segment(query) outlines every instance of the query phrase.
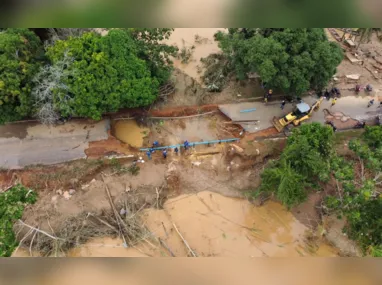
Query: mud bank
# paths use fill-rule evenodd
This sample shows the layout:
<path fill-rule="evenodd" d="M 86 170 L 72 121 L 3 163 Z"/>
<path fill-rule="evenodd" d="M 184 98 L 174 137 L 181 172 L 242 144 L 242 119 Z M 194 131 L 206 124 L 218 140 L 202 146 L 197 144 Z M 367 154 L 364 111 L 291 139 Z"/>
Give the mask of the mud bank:
<path fill-rule="evenodd" d="M 183 240 L 184 239 L 197 256 L 236 257 L 288 257 L 311 256 L 337 256 L 337 250 L 320 240 L 308 241 L 309 229 L 301 223 L 288 211 L 281 204 L 271 201 L 258 208 L 245 199 L 230 198 L 216 193 L 205 191 L 199 193 L 190 195 L 181 195 L 165 202 L 163 209 L 146 209 L 141 219 L 150 231 L 152 237 L 145 237 L 138 243 L 126 249 L 121 239 L 112 239 L 108 237 L 94 239 L 67 252 L 65 256 L 76 257 L 140 257 L 145 256 L 164 257 L 173 255 L 177 257 L 185 257 L 191 255 Z M 29 252 L 21 249 L 12 256 L 29 256 Z"/>

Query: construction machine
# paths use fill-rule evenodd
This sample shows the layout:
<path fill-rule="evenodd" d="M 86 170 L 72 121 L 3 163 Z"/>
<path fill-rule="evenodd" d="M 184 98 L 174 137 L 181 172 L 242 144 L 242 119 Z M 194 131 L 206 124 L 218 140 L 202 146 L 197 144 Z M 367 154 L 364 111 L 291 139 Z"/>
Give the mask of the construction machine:
<path fill-rule="evenodd" d="M 310 106 L 306 103 L 300 103 L 296 105 L 296 109 L 292 112 L 281 118 L 274 117 L 272 122 L 275 128 L 280 132 L 287 126 L 292 123 L 293 123 L 294 126 L 299 126 L 301 122 L 306 120 L 310 118 L 313 111 L 317 111 L 318 110 L 323 99 L 323 97 L 322 97 L 311 106 Z"/>

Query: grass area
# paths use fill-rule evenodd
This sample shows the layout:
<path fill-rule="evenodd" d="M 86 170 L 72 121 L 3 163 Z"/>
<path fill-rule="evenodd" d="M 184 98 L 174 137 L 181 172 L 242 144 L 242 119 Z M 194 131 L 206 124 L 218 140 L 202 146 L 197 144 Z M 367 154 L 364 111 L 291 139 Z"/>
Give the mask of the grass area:
<path fill-rule="evenodd" d="M 334 140 L 334 144 L 337 146 L 342 144 L 347 141 L 352 140 L 350 139 L 360 138 L 364 131 L 363 129 L 358 129 L 354 130 L 349 130 L 338 132 L 335 133 Z"/>

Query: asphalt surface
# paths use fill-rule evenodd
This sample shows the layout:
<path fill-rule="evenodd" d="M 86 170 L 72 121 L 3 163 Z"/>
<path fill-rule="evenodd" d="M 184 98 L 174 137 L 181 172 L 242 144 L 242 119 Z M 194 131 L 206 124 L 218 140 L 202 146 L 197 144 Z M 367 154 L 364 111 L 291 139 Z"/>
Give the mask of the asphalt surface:
<path fill-rule="evenodd" d="M 56 126 L 47 126 L 35 123 L 27 123 L 11 124 L 0 126 L 0 168 L 15 169 L 23 168 L 28 165 L 39 164 L 49 165 L 69 161 L 86 157 L 85 150 L 89 147 L 89 142 L 107 139 L 110 126 L 110 120 L 105 120 L 95 123 L 80 121 L 72 121 L 64 125 Z M 274 116 L 281 117 L 293 110 L 294 106 L 291 104 L 286 104 L 284 110 L 281 110 L 279 101 L 275 102 L 270 101 L 266 106 L 263 102 L 247 103 L 225 104 L 219 106 L 220 110 L 226 115 L 233 120 L 258 120 L 257 124 L 241 124 L 247 132 L 254 132 L 266 129 L 272 126 L 271 120 Z M 318 112 L 314 112 L 312 118 L 307 121 L 325 123 L 325 118 L 324 109 L 329 109 L 331 113 L 337 112 L 341 112 L 350 117 L 357 120 L 365 120 L 373 118 L 382 113 L 382 108 L 377 108 L 379 101 L 375 97 L 375 104 L 369 108 L 366 107 L 371 97 L 367 96 L 342 96 L 332 108 L 331 101 L 324 100 Z M 305 97 L 303 101 L 310 105 L 316 101 L 317 97 Z M 242 113 L 241 110 L 253 109 L 257 109 L 254 111 Z"/>
<path fill-rule="evenodd" d="M 280 109 L 281 101 L 272 101 L 266 104 L 260 102 L 229 104 L 219 105 L 219 109 L 228 117 L 234 121 L 253 120 L 258 120 L 257 124 L 247 123 L 241 123 L 242 127 L 248 132 L 250 133 L 266 129 L 272 126 L 272 120 L 274 116 L 279 117 L 284 116 L 293 110 L 294 106 L 289 103 L 286 104 L 284 110 Z M 325 123 L 325 116 L 324 109 L 328 109 L 331 113 L 340 112 L 354 119 L 362 121 L 370 119 L 375 117 L 382 112 L 382 108 L 376 108 L 379 104 L 378 100 L 375 98 L 375 104 L 369 108 L 367 106 L 371 98 L 367 96 L 361 96 L 357 97 L 353 96 L 344 96 L 338 98 L 335 105 L 331 107 L 331 100 L 324 99 L 321 104 L 320 109 L 316 112 L 314 112 L 311 118 L 306 122 L 316 122 Z M 310 105 L 317 101 L 317 97 L 310 96 L 312 97 L 304 97 L 304 101 Z M 239 111 L 253 109 L 257 110 L 243 113 Z"/>
<path fill-rule="evenodd" d="M 48 126 L 37 124 L 29 124 L 25 123 L 0 126 L 0 168 L 18 169 L 28 165 L 37 164 L 42 164 L 49 165 L 82 158 L 86 158 L 85 151 L 88 147 L 88 142 L 101 140 L 109 138 L 107 132 L 110 127 L 110 120 L 104 120 L 96 123 L 71 122 L 58 126 Z"/>

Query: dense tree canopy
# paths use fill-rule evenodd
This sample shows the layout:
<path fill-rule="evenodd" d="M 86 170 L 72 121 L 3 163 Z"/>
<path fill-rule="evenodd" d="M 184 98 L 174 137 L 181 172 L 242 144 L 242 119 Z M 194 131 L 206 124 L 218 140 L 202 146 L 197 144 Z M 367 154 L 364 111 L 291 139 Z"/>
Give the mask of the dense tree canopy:
<path fill-rule="evenodd" d="M 38 37 L 32 32 L 27 29 L 6 29 L 0 33 L 0 123 L 19 119 L 31 113 L 31 81 L 33 76 L 39 68 L 37 59 L 40 55 L 41 43 Z"/>
<path fill-rule="evenodd" d="M 330 172 L 329 162 L 332 152 L 333 129 L 318 123 L 303 124 L 300 128 L 293 130 L 291 135 L 288 139 L 287 145 L 279 159 L 268 166 L 261 175 L 262 179 L 262 183 L 259 190 L 260 192 L 274 193 L 279 200 L 288 207 L 292 207 L 304 201 L 307 196 L 309 187 L 313 187 L 319 181 L 327 181 L 329 177 L 329 170 Z"/>
<path fill-rule="evenodd" d="M 229 33 L 219 32 L 214 36 L 224 53 L 230 60 L 231 68 L 235 70 L 238 78 L 242 79 L 246 77 L 248 72 L 255 72 L 259 74 L 263 82 L 266 82 L 269 87 L 281 90 L 288 93 L 291 92 L 298 95 L 312 88 L 319 90 L 326 86 L 331 77 L 335 74 L 336 69 L 343 57 L 342 51 L 338 45 L 328 41 L 323 29 L 229 29 Z"/>
<path fill-rule="evenodd" d="M 336 196 L 331 196 L 327 197 L 327 205 L 329 209 L 342 215 L 347 218 L 347 224 L 345 229 L 349 237 L 359 242 L 364 251 L 374 256 L 382 257 L 382 196 L 381 192 L 382 176 L 382 148 L 380 145 L 376 146 L 370 142 L 370 138 L 382 130 L 381 126 L 376 126 L 367 128 L 361 140 L 360 139 L 354 140 L 349 143 L 349 147 L 354 153 L 358 159 L 359 168 L 355 168 L 352 162 L 347 161 L 342 158 L 334 158 L 331 164 L 331 169 L 335 178 L 338 182 L 337 190 L 340 194 Z M 355 169 L 360 169 L 359 173 L 355 174 Z"/>
<path fill-rule="evenodd" d="M 48 48 L 47 55 L 54 65 L 68 56 L 74 59 L 69 68 L 75 75 L 67 77 L 69 90 L 57 90 L 57 96 L 69 96 L 68 104 L 72 113 L 76 115 L 99 119 L 104 112 L 113 111 L 126 107 L 139 107 L 148 105 L 154 101 L 158 93 L 159 82 L 165 80 L 165 76 L 159 79 L 152 75 L 150 68 L 153 63 L 149 63 L 139 57 L 142 52 L 139 45 L 128 30 L 111 30 L 107 36 L 101 36 L 95 33 L 85 33 L 81 37 L 71 38 L 65 41 L 58 41 L 52 46 Z M 61 113 L 68 116 L 68 106 L 58 106 Z"/>
<path fill-rule="evenodd" d="M 59 117 L 72 115 L 100 119 L 102 114 L 106 112 L 113 112 L 125 107 L 129 108 L 146 106 L 152 103 L 157 97 L 160 85 L 167 83 L 170 77 L 173 66 L 170 58 L 176 54 L 177 48 L 163 43 L 171 34 L 173 29 L 112 29 L 102 36 L 91 29 L 3 29 L 0 33 L 0 123 L 20 119 L 26 116 L 35 116 L 45 123 L 55 123 Z M 41 41 L 35 32 L 44 39 L 45 53 Z"/>
<path fill-rule="evenodd" d="M 175 57 L 177 53 L 178 49 L 176 46 L 170 46 L 164 43 L 163 40 L 168 40 L 170 36 L 174 29 L 164 28 L 150 28 L 152 29 L 144 28 L 139 29 L 135 28 L 133 29 L 128 29 L 128 31 L 133 38 L 137 44 L 138 48 L 138 57 L 146 61 L 151 71 L 152 76 L 154 76 L 158 79 L 160 84 L 166 83 L 169 79 L 172 69 L 172 63 L 170 56 Z"/>

